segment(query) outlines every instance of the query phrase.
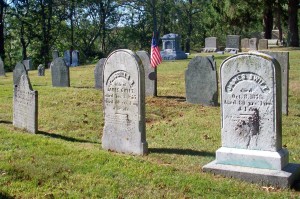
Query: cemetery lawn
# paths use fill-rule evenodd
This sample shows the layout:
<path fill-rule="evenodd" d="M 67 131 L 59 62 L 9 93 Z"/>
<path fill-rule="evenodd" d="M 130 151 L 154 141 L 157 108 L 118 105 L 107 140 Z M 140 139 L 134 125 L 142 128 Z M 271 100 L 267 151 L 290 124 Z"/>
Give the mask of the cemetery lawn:
<path fill-rule="evenodd" d="M 13 97 L 12 73 L 6 73 L 7 77 L 0 77 L 0 198 L 246 198 L 289 198 L 300 197 L 298 188 L 282 189 L 261 186 L 202 172 L 201 167 L 215 159 L 215 152 L 221 145 L 220 107 L 210 107 L 186 103 L 184 73 L 190 59 L 164 63 L 158 66 L 158 97 L 146 97 L 146 130 L 149 152 L 148 156 L 134 156 L 105 151 L 101 147 L 101 139 L 104 124 L 102 106 L 102 91 L 94 89 L 94 65 L 83 66 L 70 68 L 71 88 L 56 88 L 52 87 L 50 70 L 46 69 L 44 77 L 39 77 L 36 70 L 28 72 L 34 90 L 38 90 L 39 102 L 38 134 L 31 134 L 13 127 L 12 122 L 13 107 L 12 103 Z M 290 151 L 290 162 L 300 163 L 300 50 L 290 49 L 290 67 L 289 116 L 283 116 L 283 145 Z M 219 68 L 221 62 L 231 54 L 222 55 L 214 54 Z"/>

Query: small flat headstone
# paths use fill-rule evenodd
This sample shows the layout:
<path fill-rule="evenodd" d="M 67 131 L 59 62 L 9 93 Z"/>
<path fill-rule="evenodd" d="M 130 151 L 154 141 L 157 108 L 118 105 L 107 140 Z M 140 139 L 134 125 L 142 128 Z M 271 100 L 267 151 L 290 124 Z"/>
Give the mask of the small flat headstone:
<path fill-rule="evenodd" d="M 256 38 L 253 38 L 249 39 L 249 50 L 258 50 L 258 39 Z"/>
<path fill-rule="evenodd" d="M 18 62 L 15 67 L 13 71 L 13 83 L 14 85 L 18 85 L 20 79 L 23 74 L 27 74 L 27 71 L 24 65 L 20 62 Z"/>
<path fill-rule="evenodd" d="M 0 76 L 5 76 L 5 73 L 4 64 L 0 56 Z"/>
<path fill-rule="evenodd" d="M 136 54 L 129 50 L 121 49 L 123 50 L 117 50 L 113 52 L 108 56 L 103 69 L 103 99 L 104 121 L 105 119 L 102 141 L 102 145 L 103 149 L 124 153 L 142 155 L 147 153 L 148 145 L 146 141 L 145 122 L 145 78 L 143 67 L 140 60 Z"/>
<path fill-rule="evenodd" d="M 59 51 L 57 50 L 53 50 L 52 53 L 52 60 L 54 60 L 59 57 Z"/>
<path fill-rule="evenodd" d="M 38 67 L 38 76 L 45 76 L 45 68 L 41 63 Z"/>
<path fill-rule="evenodd" d="M 242 39 L 241 40 L 241 47 L 242 51 L 248 51 L 249 49 L 249 38 L 244 38 Z"/>
<path fill-rule="evenodd" d="M 236 51 L 234 52 L 239 52 L 241 48 L 241 36 L 239 35 L 227 35 L 226 41 L 226 45 L 225 52 L 231 52 Z"/>
<path fill-rule="evenodd" d="M 20 78 L 18 85 L 15 85 L 14 89 L 13 104 L 13 125 L 18 128 L 24 129 L 29 132 L 34 133 L 36 133 L 38 129 L 38 92 L 33 90 L 29 80 L 28 76 L 24 73 Z"/>
<path fill-rule="evenodd" d="M 268 40 L 266 39 L 260 39 L 258 45 L 258 49 L 261 50 L 268 49 Z"/>
<path fill-rule="evenodd" d="M 185 73 L 186 100 L 190 103 L 214 106 L 218 105 L 218 95 L 217 78 L 217 74 L 215 61 L 213 57 L 203 57 L 197 56 L 191 60 Z"/>
<path fill-rule="evenodd" d="M 54 60 L 51 66 L 52 85 L 54 87 L 70 87 L 70 81 L 69 68 L 65 63 L 63 59 L 64 58 L 59 57 Z"/>
<path fill-rule="evenodd" d="M 96 89 L 102 89 L 103 87 L 103 67 L 106 60 L 106 58 L 103 58 L 99 60 L 96 65 L 94 70 L 95 86 Z"/>
<path fill-rule="evenodd" d="M 79 52 L 77 50 L 73 50 L 72 53 L 72 62 L 71 66 L 79 66 Z"/>
<path fill-rule="evenodd" d="M 72 62 L 71 58 L 71 54 L 70 50 L 66 50 L 65 52 L 64 50 L 64 58 L 63 58 L 65 62 L 66 65 L 69 66 L 71 65 L 71 60 Z"/>
<path fill-rule="evenodd" d="M 156 96 L 157 90 L 157 76 L 155 68 L 154 69 L 151 65 L 149 54 L 145 51 L 137 51 L 136 53 L 139 57 L 141 60 L 144 67 L 145 77 L 145 92 L 146 96 Z"/>
<path fill-rule="evenodd" d="M 206 38 L 205 39 L 205 48 L 203 49 L 205 53 L 206 52 L 216 52 L 218 49 L 217 37 L 208 37 Z"/>

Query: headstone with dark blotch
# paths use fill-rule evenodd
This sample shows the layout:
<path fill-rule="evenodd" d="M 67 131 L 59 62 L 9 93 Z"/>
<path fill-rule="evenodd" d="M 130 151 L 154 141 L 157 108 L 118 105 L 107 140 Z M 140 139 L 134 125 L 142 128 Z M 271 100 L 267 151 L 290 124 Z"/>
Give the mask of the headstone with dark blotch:
<path fill-rule="evenodd" d="M 31 59 L 25 59 L 27 60 L 23 60 L 22 62 L 24 65 L 27 71 L 28 70 L 33 70 L 33 67 Z"/>
<path fill-rule="evenodd" d="M 284 188 L 289 187 L 299 178 L 300 168 L 300 164 L 290 164 L 288 158 L 288 151 L 282 147 L 282 129 L 281 106 L 281 73 L 279 64 L 275 59 L 268 55 L 255 52 L 249 52 L 232 56 L 223 61 L 220 68 L 221 92 L 221 129 L 222 147 L 216 151 L 216 160 L 204 166 L 202 171 L 218 174 L 264 185 Z"/>
<path fill-rule="evenodd" d="M 148 148 L 146 140 L 145 123 L 145 87 L 144 70 L 141 61 L 135 53 L 129 50 L 121 49 L 113 52 L 108 56 L 103 69 L 103 99 L 104 121 L 105 119 L 102 141 L 102 145 L 103 149 L 123 153 L 143 155 L 147 153 Z"/>
<path fill-rule="evenodd" d="M 258 39 L 256 38 L 253 38 L 249 39 L 249 50 L 258 50 Z"/>
<path fill-rule="evenodd" d="M 45 76 L 45 68 L 41 63 L 38 67 L 38 76 Z"/>
<path fill-rule="evenodd" d="M 24 73 L 20 78 L 19 84 L 14 86 L 13 107 L 13 125 L 18 128 L 23 129 L 31 133 L 36 133 L 38 130 L 38 92 L 33 90 L 29 80 L 28 76 Z"/>
<path fill-rule="evenodd" d="M 186 101 L 190 103 L 206 105 L 210 106 L 214 106 L 218 105 L 218 95 L 217 78 L 217 74 L 214 57 L 203 57 L 197 56 L 189 62 L 187 70 L 185 72 L 185 79 L 186 97 Z"/>
<path fill-rule="evenodd" d="M 202 50 L 205 52 L 216 52 L 218 49 L 217 37 L 209 37 L 205 38 L 205 48 Z"/>
<path fill-rule="evenodd" d="M 54 60 L 59 57 L 59 51 L 57 50 L 53 50 L 52 53 L 52 60 Z"/>
<path fill-rule="evenodd" d="M 249 38 L 244 38 L 242 39 L 241 40 L 241 47 L 242 51 L 248 51 L 249 49 Z"/>
<path fill-rule="evenodd" d="M 71 51 L 70 50 L 66 50 L 65 52 L 64 50 L 64 58 L 63 58 L 65 62 L 66 65 L 69 66 L 71 65 L 71 60 L 72 62 L 71 57 Z"/>
<path fill-rule="evenodd" d="M 79 51 L 75 50 L 73 50 L 72 53 L 72 62 L 71 66 L 79 66 Z"/>
<path fill-rule="evenodd" d="M 14 85 L 18 85 L 20 79 L 23 74 L 27 74 L 27 71 L 24 65 L 20 62 L 18 62 L 15 67 L 13 71 L 13 83 Z"/>
<path fill-rule="evenodd" d="M 4 62 L 2 60 L 0 56 L 0 76 L 5 76 Z"/>
<path fill-rule="evenodd" d="M 226 45 L 225 52 L 229 52 L 231 53 L 235 52 L 236 53 L 240 51 L 241 47 L 241 36 L 239 35 L 227 35 L 226 41 Z"/>
<path fill-rule="evenodd" d="M 151 65 L 150 58 L 149 54 L 145 51 L 137 51 L 136 54 L 138 55 L 142 62 L 144 67 L 145 75 L 145 92 L 146 96 L 156 96 L 157 92 L 157 76 L 155 68 L 154 69 Z"/>
<path fill-rule="evenodd" d="M 282 114 L 288 115 L 288 104 L 289 86 L 289 52 L 279 51 L 259 51 L 261 52 L 269 55 L 276 59 L 279 63 L 281 68 L 281 83 L 282 89 Z"/>
<path fill-rule="evenodd" d="M 95 86 L 96 89 L 102 89 L 103 87 L 103 68 L 106 58 L 103 58 L 99 60 L 96 65 L 94 70 Z"/>
<path fill-rule="evenodd" d="M 70 87 L 70 81 L 69 68 L 65 63 L 63 59 L 64 58 L 59 57 L 54 60 L 51 66 L 52 85 L 54 87 Z"/>
<path fill-rule="evenodd" d="M 268 49 L 268 39 L 260 39 L 258 45 L 258 50 L 261 50 Z"/>

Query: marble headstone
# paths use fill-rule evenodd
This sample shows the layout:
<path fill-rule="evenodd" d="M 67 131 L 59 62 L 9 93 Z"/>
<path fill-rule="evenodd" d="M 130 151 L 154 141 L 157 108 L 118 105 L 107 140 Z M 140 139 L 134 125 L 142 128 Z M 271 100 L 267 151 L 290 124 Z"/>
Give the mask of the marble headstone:
<path fill-rule="evenodd" d="M 72 62 L 71 57 L 71 51 L 70 50 L 66 50 L 65 52 L 64 50 L 64 58 L 63 58 L 65 62 L 66 65 L 69 66 L 71 65 L 71 60 Z"/>
<path fill-rule="evenodd" d="M 54 60 L 59 57 L 59 51 L 57 50 L 53 50 L 52 53 L 52 60 Z"/>
<path fill-rule="evenodd" d="M 72 53 L 72 62 L 71 66 L 79 66 L 79 51 L 75 50 L 73 50 Z"/>
<path fill-rule="evenodd" d="M 144 67 L 145 75 L 145 92 L 146 96 L 156 96 L 157 92 L 157 76 L 155 68 L 154 69 L 151 65 L 150 58 L 149 54 L 145 51 L 137 51 L 136 53 L 139 57 L 141 60 Z"/>
<path fill-rule="evenodd" d="M 36 133 L 38 129 L 38 92 L 33 90 L 29 80 L 28 76 L 24 73 L 20 78 L 19 84 L 14 86 L 13 107 L 13 125 L 18 128 L 24 129 L 29 132 L 34 133 Z"/>
<path fill-rule="evenodd" d="M 70 87 L 70 81 L 69 68 L 65 63 L 63 59 L 64 58 L 59 57 L 54 60 L 52 65 L 51 66 L 52 85 L 54 87 Z"/>
<path fill-rule="evenodd" d="M 187 70 L 185 72 L 185 78 L 186 98 L 187 102 L 196 104 L 200 104 L 205 105 L 214 106 L 218 105 L 218 95 L 217 76 L 216 65 L 213 57 L 203 57 L 197 56 L 189 62 Z"/>
<path fill-rule="evenodd" d="M 38 67 L 38 76 L 45 76 L 45 68 L 41 63 Z"/>
<path fill-rule="evenodd" d="M 205 52 L 216 52 L 218 49 L 217 37 L 209 37 L 205 38 L 205 48 L 202 50 Z"/>
<path fill-rule="evenodd" d="M 256 38 L 253 38 L 249 39 L 249 50 L 258 50 L 258 39 Z"/>
<path fill-rule="evenodd" d="M 22 62 L 26 69 L 27 70 L 33 70 L 33 67 L 31 59 L 26 59 L 28 60 L 23 60 Z"/>
<path fill-rule="evenodd" d="M 241 47 L 242 51 L 248 51 L 249 49 L 249 38 L 244 38 L 242 39 L 241 40 Z"/>
<path fill-rule="evenodd" d="M 106 58 L 103 58 L 99 60 L 96 65 L 94 70 L 95 86 L 96 89 L 102 89 L 103 87 L 103 67 L 106 60 Z"/>
<path fill-rule="evenodd" d="M 258 49 L 261 50 L 268 49 L 268 40 L 266 39 L 261 39 L 259 40 Z"/>
<path fill-rule="evenodd" d="M 113 52 L 108 56 L 103 69 L 103 101 L 104 119 L 105 121 L 102 140 L 102 147 L 107 150 L 123 153 L 142 155 L 147 153 L 148 145 L 146 141 L 145 122 L 145 87 L 144 70 L 141 61 L 135 53 L 129 50 L 121 49 Z"/>
<path fill-rule="evenodd" d="M 227 35 L 226 41 L 226 45 L 225 52 L 229 52 L 234 53 L 232 52 L 236 53 L 240 51 L 241 47 L 241 36 L 239 35 Z"/>
<path fill-rule="evenodd" d="M 18 62 L 15 67 L 13 71 L 13 83 L 14 85 L 18 85 L 19 82 L 21 77 L 23 74 L 27 74 L 27 71 L 24 65 L 20 62 Z"/>
<path fill-rule="evenodd" d="M 161 39 L 162 39 L 163 47 L 161 52 L 160 53 L 163 60 L 174 60 L 187 59 L 187 55 L 181 50 L 180 44 L 181 40 L 181 36 L 177 34 L 172 33 L 164 35 Z"/>
<path fill-rule="evenodd" d="M 259 51 L 261 52 L 269 55 L 276 59 L 279 63 L 280 64 L 281 72 L 282 98 L 282 114 L 288 115 L 288 104 L 289 86 L 289 52 L 277 51 Z"/>
<path fill-rule="evenodd" d="M 4 64 L 0 56 L 0 76 L 5 76 L 5 73 Z"/>
<path fill-rule="evenodd" d="M 223 61 L 220 68 L 221 88 L 221 129 L 222 147 L 216 151 L 216 160 L 204 166 L 202 171 L 211 172 L 225 176 L 239 178 L 246 181 L 279 187 L 289 187 L 299 174 L 300 169 L 299 165 L 289 164 L 288 155 L 288 151 L 282 147 L 282 129 L 281 106 L 281 77 L 280 67 L 277 61 L 270 56 L 261 53 L 253 52 L 232 56 Z"/>

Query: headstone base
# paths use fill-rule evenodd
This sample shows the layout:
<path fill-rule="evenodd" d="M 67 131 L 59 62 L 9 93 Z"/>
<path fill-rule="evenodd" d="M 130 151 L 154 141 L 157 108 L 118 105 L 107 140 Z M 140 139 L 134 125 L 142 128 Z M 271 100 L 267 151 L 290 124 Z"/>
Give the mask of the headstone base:
<path fill-rule="evenodd" d="M 217 50 L 217 48 L 203 48 L 203 52 L 216 52 Z"/>
<path fill-rule="evenodd" d="M 258 168 L 245 167 L 232 165 L 217 164 L 217 162 L 213 161 L 202 168 L 203 172 L 208 172 L 232 178 L 236 178 L 244 181 L 252 183 L 257 183 L 266 186 L 272 186 L 282 188 L 290 188 L 296 180 L 298 180 L 300 172 L 300 164 L 294 164 L 290 163 L 285 167 L 281 170 L 260 169 Z"/>
<path fill-rule="evenodd" d="M 240 149 L 234 148 L 220 147 L 216 152 L 216 160 L 218 164 L 234 165 L 241 166 L 266 169 L 280 170 L 285 167 L 288 163 L 288 151 L 284 149 L 279 150 L 281 151 L 276 152 L 256 150 Z"/>
<path fill-rule="evenodd" d="M 108 151 L 112 151 L 120 153 L 130 154 L 137 155 L 144 155 L 148 154 L 148 144 L 147 142 L 143 142 L 139 144 L 141 145 L 135 145 L 135 146 L 128 144 L 115 145 L 114 143 L 106 141 L 109 139 L 107 137 L 103 137 L 102 140 L 102 148 Z"/>
<path fill-rule="evenodd" d="M 225 48 L 224 51 L 227 52 L 234 54 L 236 54 L 240 51 L 239 50 L 238 48 Z"/>
<path fill-rule="evenodd" d="M 182 51 L 171 51 L 173 52 L 165 51 L 161 51 L 160 53 L 163 60 L 174 60 L 187 59 L 187 55 Z"/>

